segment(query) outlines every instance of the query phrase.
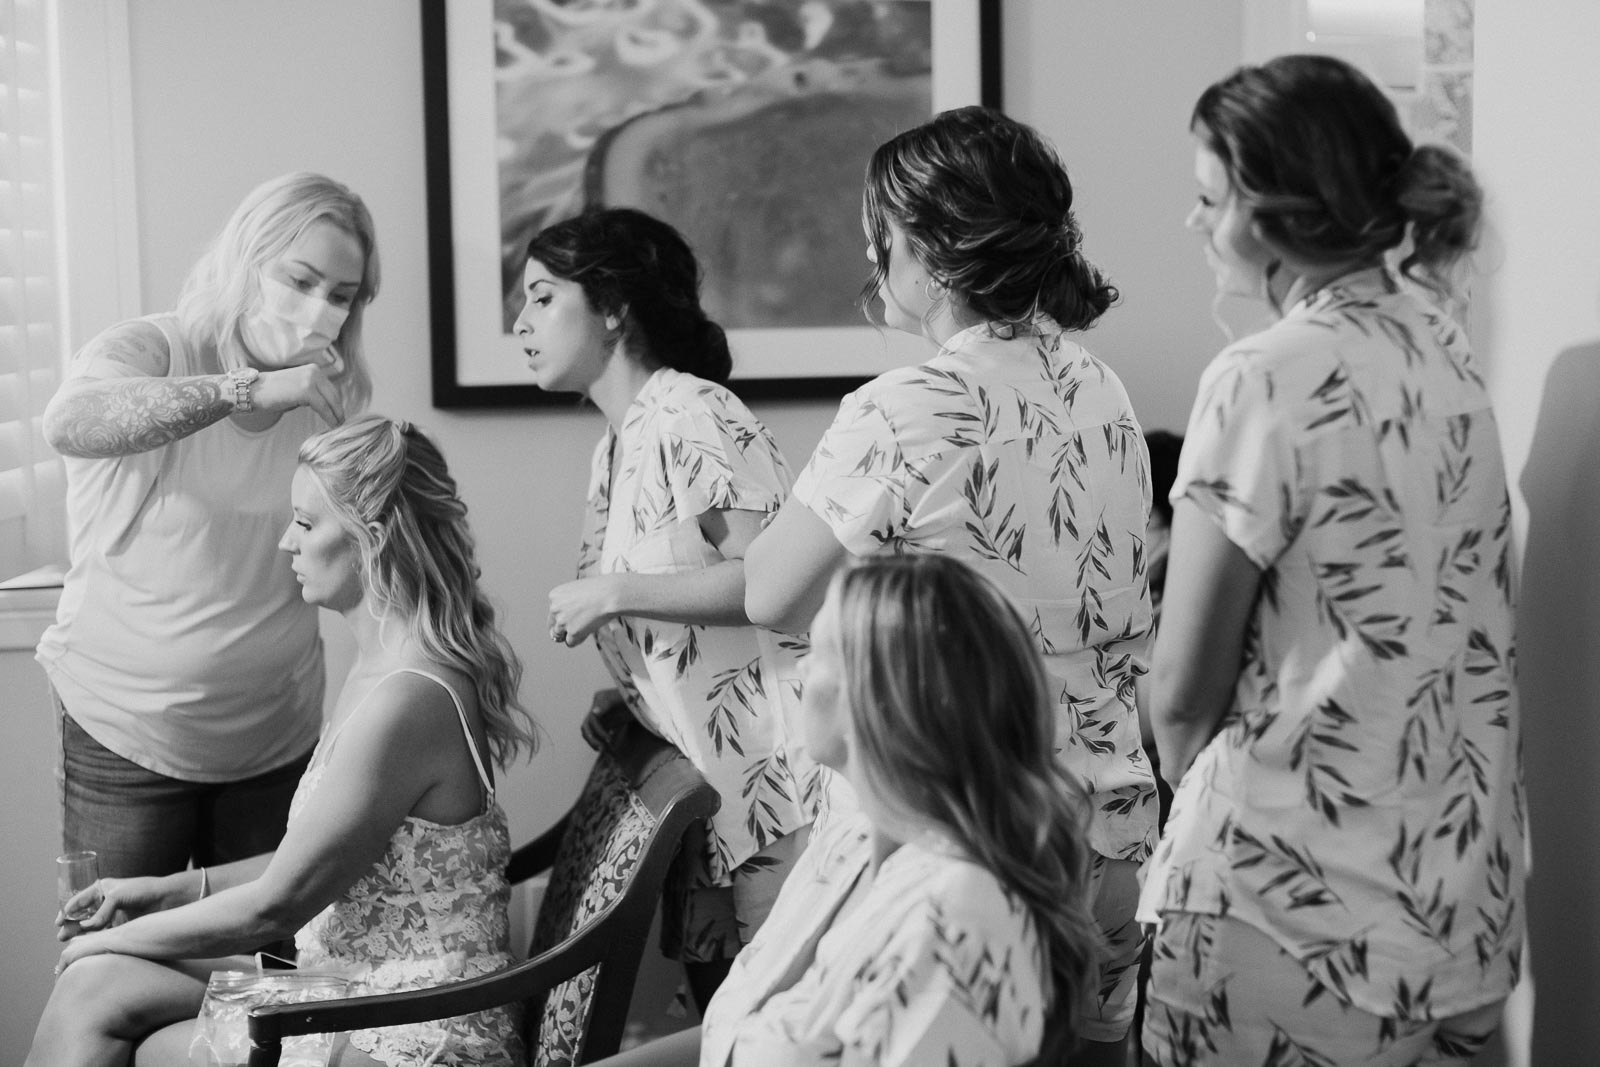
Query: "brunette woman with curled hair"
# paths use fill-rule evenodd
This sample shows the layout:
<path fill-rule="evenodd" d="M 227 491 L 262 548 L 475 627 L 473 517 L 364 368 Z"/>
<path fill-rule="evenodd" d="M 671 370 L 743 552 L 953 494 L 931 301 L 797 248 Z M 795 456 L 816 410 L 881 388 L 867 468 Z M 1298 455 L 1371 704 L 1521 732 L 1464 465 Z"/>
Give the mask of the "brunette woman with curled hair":
<path fill-rule="evenodd" d="M 537 384 L 546 389 L 582 392 L 603 412 L 608 424 L 594 456 L 577 578 L 550 591 L 551 639 L 575 647 L 592 636 L 619 689 L 600 692 L 584 731 L 591 744 L 602 743 L 608 718 L 630 713 L 683 751 L 721 795 L 721 810 L 707 822 L 704 840 L 685 849 L 669 882 L 663 950 L 684 962 L 694 996 L 703 1008 L 741 946 L 756 932 L 803 844 L 812 818 L 815 769 L 788 756 L 784 725 L 797 691 L 798 660 L 806 642 L 750 626 L 744 608 L 744 549 L 790 490 L 790 473 L 768 430 L 724 386 L 732 363 L 722 328 L 707 318 L 699 303 L 700 269 L 691 249 L 671 226 L 635 209 L 594 210 L 545 229 L 530 244 L 525 274 L 526 304 L 515 324 Z"/>
<path fill-rule="evenodd" d="M 785 505 L 749 553 L 746 601 L 753 621 L 786 628 L 807 626 L 834 571 L 849 558 L 878 551 L 950 553 L 975 566 L 1015 598 L 1043 655 L 1057 709 L 1056 750 L 1064 766 L 1084 779 L 1091 797 L 1096 917 L 1111 947 L 1085 1034 L 1085 1063 L 1120 1062 L 1131 1023 L 1141 934 L 1133 918 L 1139 865 L 1155 843 L 1155 781 L 1142 751 L 1132 692 L 1150 616 L 1144 547 L 1149 501 L 1147 458 L 1142 432 L 1116 374 L 1070 337 L 1095 323 L 1118 295 L 1083 254 L 1070 181 L 1056 153 L 1032 128 L 992 111 L 968 107 L 944 114 L 881 145 L 868 166 L 863 214 L 873 275 L 864 292 L 881 300 L 887 324 L 940 346 L 924 365 L 889 371 L 845 399 Z"/>
<path fill-rule="evenodd" d="M 622 1064 L 789 1067 L 838 1064 L 983 1066 L 1077 1063 L 1070 1056 L 1092 987 L 1097 937 L 1088 907 L 1086 805 L 1080 785 L 1052 756 L 1055 703 L 1028 624 L 1001 589 L 949 555 L 882 555 L 858 560 L 835 573 L 815 622 L 800 717 L 800 739 L 811 756 L 852 783 L 860 809 L 829 816 L 782 892 L 768 924 L 738 959 L 700 1027 L 607 1061 Z"/>
<path fill-rule="evenodd" d="M 215 959 L 294 933 L 300 966 L 352 976 L 354 993 L 386 993 L 481 975 L 508 964 L 508 836 L 489 767 L 504 767 L 536 743 L 532 724 L 516 698 L 521 669 L 478 586 L 473 540 L 453 481 L 434 443 L 410 425 L 369 415 L 304 443 L 292 485 L 293 518 L 281 540 L 307 603 L 343 613 L 356 638 L 357 657 L 291 805 L 287 832 L 277 851 L 238 862 L 160 877 L 103 879 L 83 895 L 100 898 L 97 912 L 80 927 L 64 925 L 60 977 L 40 1021 L 29 1063 L 53 1065 L 123 1063 L 139 1041 L 138 1063 L 186 1062 L 194 1022 L 211 970 L 248 968 L 250 959 Z M 381 1063 L 399 1067 L 428 1063 L 521 1064 L 521 1041 L 514 1012 L 497 1010 L 447 1020 L 356 1032 L 336 1045 L 334 1062 L 344 1067 Z"/>
<path fill-rule="evenodd" d="M 1279 1059 L 1362 1064 L 1466 1063 L 1491 1035 L 1521 966 L 1527 826 L 1519 763 L 1508 496 L 1494 416 L 1460 327 L 1434 303 L 1477 238 L 1482 195 L 1466 164 L 1447 148 L 1412 145 L 1386 96 L 1354 67 L 1327 56 L 1289 56 L 1237 71 L 1202 94 L 1192 117 L 1201 198 L 1188 222 L 1203 238 L 1221 292 L 1259 295 L 1278 321 L 1226 348 L 1205 372 L 1180 456 L 1164 611 L 1153 660 L 1151 713 L 1163 772 L 1178 792 L 1141 901 L 1140 918 L 1158 923 L 1144 1043 L 1160 1065 L 1255 1063 Z"/>

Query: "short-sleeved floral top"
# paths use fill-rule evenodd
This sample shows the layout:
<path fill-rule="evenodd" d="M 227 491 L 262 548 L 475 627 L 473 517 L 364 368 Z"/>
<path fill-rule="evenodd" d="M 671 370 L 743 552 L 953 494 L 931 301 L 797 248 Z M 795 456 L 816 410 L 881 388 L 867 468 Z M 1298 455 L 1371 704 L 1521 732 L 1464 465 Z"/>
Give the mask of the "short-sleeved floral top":
<path fill-rule="evenodd" d="M 701 1065 L 752 1064 L 775 1067 L 830 1064 L 893 1067 L 999 1067 L 1029 1063 L 1038 1053 L 1050 1001 L 1042 951 L 1028 911 L 985 869 L 965 858 L 953 843 L 932 833 L 898 848 L 871 873 L 871 826 L 858 811 L 830 821 L 815 837 L 781 891 L 770 917 L 745 949 L 709 1007 L 702 1032 Z"/>
<path fill-rule="evenodd" d="M 680 749 L 718 792 L 722 801 L 707 837 L 709 869 L 716 884 L 728 884 L 733 869 L 777 839 L 812 822 L 816 767 L 788 746 L 789 726 L 800 692 L 798 663 L 808 647 L 805 639 L 751 626 L 701 626 L 622 616 L 595 633 L 601 656 L 638 719 Z M 719 385 L 664 367 L 650 378 L 626 413 L 620 434 L 609 426 L 594 455 L 578 577 L 613 573 L 674 574 L 722 563 L 722 557 L 703 535 L 697 518 L 710 509 L 774 512 L 787 495 L 791 475 L 770 433 L 736 397 Z"/>
<path fill-rule="evenodd" d="M 956 334 L 928 364 L 888 372 L 848 396 L 796 483 L 795 497 L 830 526 L 843 548 L 858 556 L 882 550 L 944 552 L 958 556 L 992 578 L 1010 595 L 1035 636 L 1059 703 L 1058 750 L 1063 763 L 1086 783 L 1094 803 L 1090 843 L 1103 855 L 1142 861 L 1154 844 L 1156 803 L 1153 775 L 1143 753 L 1133 694 L 1134 677 L 1144 672 L 1143 643 L 1151 622 L 1144 545 L 1149 507 L 1148 461 L 1143 436 L 1118 377 L 1047 318 L 1007 339 L 980 325 Z"/>
<path fill-rule="evenodd" d="M 1141 918 L 1174 911 L 1230 915 L 1271 935 L 1340 999 L 1389 1019 L 1436 1019 L 1503 998 L 1516 979 L 1523 940 L 1526 812 L 1520 773 L 1509 552 L 1510 512 L 1495 418 L 1456 324 L 1382 269 L 1348 275 L 1297 305 L 1274 328 L 1225 349 L 1203 375 L 1172 496 L 1196 504 L 1263 572 L 1232 708 L 1183 780 L 1145 887 Z"/>

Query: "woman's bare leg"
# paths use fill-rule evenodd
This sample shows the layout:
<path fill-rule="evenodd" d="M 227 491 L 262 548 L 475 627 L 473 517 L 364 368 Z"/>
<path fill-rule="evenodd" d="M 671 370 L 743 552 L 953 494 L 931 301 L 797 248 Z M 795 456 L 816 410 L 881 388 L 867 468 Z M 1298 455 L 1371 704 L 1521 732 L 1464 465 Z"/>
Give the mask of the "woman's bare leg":
<path fill-rule="evenodd" d="M 185 1067 L 190 1063 L 189 1050 L 195 1032 L 196 1020 L 187 1019 L 168 1025 L 145 1037 L 137 1046 L 133 1054 L 132 1067 Z"/>
<path fill-rule="evenodd" d="M 123 955 L 106 954 L 86 957 L 75 962 L 59 976 L 39 1022 L 27 1062 L 28 1067 L 125 1067 L 136 1042 L 167 1024 L 197 1015 L 204 995 L 206 981 L 195 965 L 177 966 Z"/>

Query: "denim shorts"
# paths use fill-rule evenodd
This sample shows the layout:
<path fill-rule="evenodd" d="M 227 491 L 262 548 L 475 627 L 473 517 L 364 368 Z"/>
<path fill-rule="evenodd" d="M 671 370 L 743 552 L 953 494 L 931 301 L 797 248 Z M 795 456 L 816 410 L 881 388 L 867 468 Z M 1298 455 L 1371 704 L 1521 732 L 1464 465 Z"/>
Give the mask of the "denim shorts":
<path fill-rule="evenodd" d="M 213 866 L 275 850 L 284 833 L 289 806 L 310 753 L 283 767 L 241 781 L 222 783 L 187 782 L 150 771 L 106 749 L 75 722 L 52 689 L 59 727 L 60 746 L 58 767 L 64 851 L 90 849 L 100 853 L 100 873 L 109 878 L 168 874 L 193 866 Z"/>

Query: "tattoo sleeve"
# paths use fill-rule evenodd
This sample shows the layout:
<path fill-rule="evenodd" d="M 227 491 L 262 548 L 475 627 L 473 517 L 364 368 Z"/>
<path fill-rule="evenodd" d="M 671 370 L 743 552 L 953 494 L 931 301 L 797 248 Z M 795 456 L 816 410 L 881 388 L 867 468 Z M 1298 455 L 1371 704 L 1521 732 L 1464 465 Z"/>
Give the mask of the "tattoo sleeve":
<path fill-rule="evenodd" d="M 106 458 L 150 451 L 190 435 L 229 416 L 234 406 L 232 389 L 225 375 L 176 378 L 137 378 L 82 382 L 70 386 L 54 399 L 47 414 L 47 431 L 51 445 L 65 455 L 87 458 Z"/>

